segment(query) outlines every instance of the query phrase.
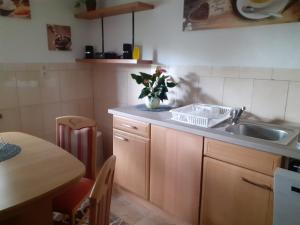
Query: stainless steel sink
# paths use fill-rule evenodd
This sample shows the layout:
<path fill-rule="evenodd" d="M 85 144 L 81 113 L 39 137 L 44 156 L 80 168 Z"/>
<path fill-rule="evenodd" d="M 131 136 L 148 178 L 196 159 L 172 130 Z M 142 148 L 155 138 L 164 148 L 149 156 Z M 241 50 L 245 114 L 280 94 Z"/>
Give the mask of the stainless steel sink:
<path fill-rule="evenodd" d="M 291 128 L 285 128 L 279 127 L 272 125 L 261 124 L 247 123 L 242 122 L 240 123 L 235 125 L 231 125 L 226 128 L 225 131 L 233 134 L 236 135 L 246 136 L 258 139 L 260 139 L 280 144 L 285 145 L 287 145 L 297 137 L 299 133 L 299 130 Z"/>

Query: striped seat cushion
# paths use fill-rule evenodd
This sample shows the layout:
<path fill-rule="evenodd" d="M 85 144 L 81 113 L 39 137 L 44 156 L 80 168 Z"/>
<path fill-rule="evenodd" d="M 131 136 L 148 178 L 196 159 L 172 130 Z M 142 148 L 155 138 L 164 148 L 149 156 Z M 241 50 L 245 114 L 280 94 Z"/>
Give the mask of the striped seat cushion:
<path fill-rule="evenodd" d="M 93 179 L 92 174 L 92 163 L 93 157 L 92 159 L 93 143 L 93 128 L 91 127 L 83 128 L 78 130 L 74 130 L 67 126 L 59 123 L 57 133 L 58 131 L 57 145 L 70 153 L 78 159 L 83 163 L 85 164 L 86 168 L 86 173 L 85 177 L 88 178 Z"/>

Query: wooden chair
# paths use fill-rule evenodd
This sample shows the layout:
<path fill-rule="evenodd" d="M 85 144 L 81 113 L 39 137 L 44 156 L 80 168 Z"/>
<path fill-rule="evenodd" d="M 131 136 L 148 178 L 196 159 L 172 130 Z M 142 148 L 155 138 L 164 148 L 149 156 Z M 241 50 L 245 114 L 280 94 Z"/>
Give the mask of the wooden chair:
<path fill-rule="evenodd" d="M 53 210 L 70 216 L 70 224 L 75 225 L 75 215 L 78 208 L 81 204 L 89 195 L 93 187 L 95 179 L 96 169 L 96 142 L 97 126 L 95 121 L 88 118 L 76 116 L 64 116 L 56 119 L 56 139 L 57 145 L 76 157 L 86 165 L 86 173 L 84 177 L 76 184 L 74 186 L 55 198 L 53 201 Z"/>
<path fill-rule="evenodd" d="M 89 202 L 88 206 L 81 207 L 80 213 L 76 213 L 77 216 L 76 221 L 76 225 L 87 225 L 85 224 L 94 225 L 109 225 L 110 219 L 110 209 L 112 193 L 113 184 L 115 168 L 116 160 L 116 156 L 111 156 L 104 164 L 96 180 L 89 197 Z M 62 225 L 67 223 L 56 223 Z"/>
<path fill-rule="evenodd" d="M 97 178 L 94 186 L 90 195 L 89 225 L 109 225 L 110 217 L 110 209 L 112 193 L 113 184 L 115 168 L 116 160 L 116 156 L 111 156 L 104 164 Z"/>

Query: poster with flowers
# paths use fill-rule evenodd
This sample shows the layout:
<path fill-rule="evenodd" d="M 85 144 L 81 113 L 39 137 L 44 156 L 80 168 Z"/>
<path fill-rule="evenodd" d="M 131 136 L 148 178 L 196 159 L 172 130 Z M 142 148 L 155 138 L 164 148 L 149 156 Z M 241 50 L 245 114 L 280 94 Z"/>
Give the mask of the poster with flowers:
<path fill-rule="evenodd" d="M 227 28 L 232 27 L 253 26 L 294 22 L 300 21 L 300 0 L 184 0 L 184 14 L 183 31 L 189 31 L 203 29 Z"/>
<path fill-rule="evenodd" d="M 30 4 L 29 0 L 0 0 L 0 15 L 3 16 L 8 17 L 23 18 L 27 18 L 27 19 L 31 18 L 31 15 Z"/>

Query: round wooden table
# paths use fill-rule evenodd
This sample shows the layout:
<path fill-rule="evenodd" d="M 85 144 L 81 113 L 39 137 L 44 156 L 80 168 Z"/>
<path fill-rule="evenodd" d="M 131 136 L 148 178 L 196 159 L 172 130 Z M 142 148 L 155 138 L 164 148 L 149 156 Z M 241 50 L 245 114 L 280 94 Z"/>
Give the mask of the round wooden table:
<path fill-rule="evenodd" d="M 39 138 L 27 134 L 16 132 L 9 132 L 7 133 L 0 133 L 0 138 L 3 138 L 6 142 L 20 146 L 22 150 L 20 154 L 6 161 L 0 162 L 0 224 L 11 225 L 46 225 L 53 224 L 52 219 L 52 198 L 76 182 L 84 175 L 85 169 L 84 165 L 78 160 L 70 154 L 53 144 Z"/>

